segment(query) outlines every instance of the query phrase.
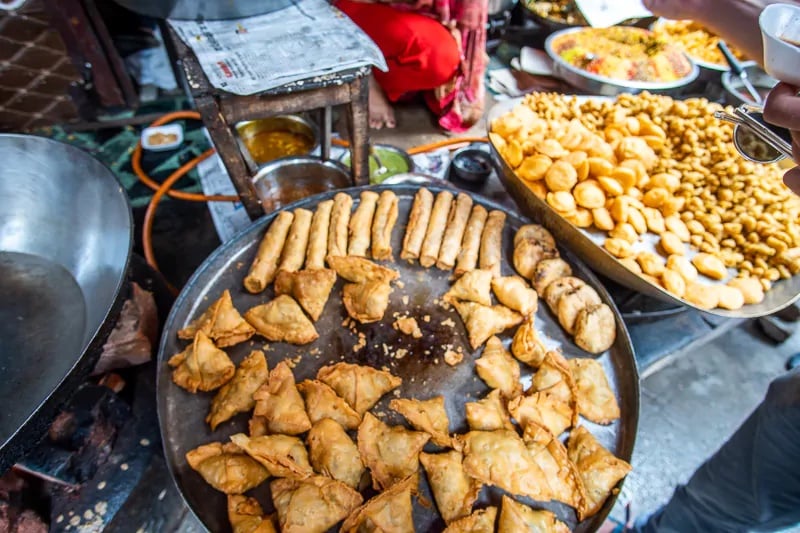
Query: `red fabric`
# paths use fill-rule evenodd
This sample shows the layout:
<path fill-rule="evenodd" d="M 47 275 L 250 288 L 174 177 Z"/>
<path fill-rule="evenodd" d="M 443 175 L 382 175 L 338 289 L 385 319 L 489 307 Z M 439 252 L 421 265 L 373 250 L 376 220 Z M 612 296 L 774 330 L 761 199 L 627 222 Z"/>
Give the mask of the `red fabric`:
<path fill-rule="evenodd" d="M 425 15 L 408 11 L 400 11 L 386 4 L 361 2 L 349 0 L 338 0 L 335 5 L 351 18 L 380 48 L 390 69 L 385 73 L 374 68 L 374 76 L 389 100 L 395 102 L 407 93 L 432 90 L 452 80 L 461 64 L 461 50 L 452 33 L 438 21 Z"/>

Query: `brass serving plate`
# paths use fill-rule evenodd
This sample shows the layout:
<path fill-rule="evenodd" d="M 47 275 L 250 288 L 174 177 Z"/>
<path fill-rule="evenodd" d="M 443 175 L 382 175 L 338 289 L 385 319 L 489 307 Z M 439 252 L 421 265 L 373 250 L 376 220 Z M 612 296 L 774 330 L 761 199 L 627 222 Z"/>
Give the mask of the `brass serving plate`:
<path fill-rule="evenodd" d="M 496 148 L 492 143 L 492 152 L 501 170 L 499 178 L 525 214 L 548 228 L 562 245 L 570 249 L 594 270 L 624 286 L 665 302 L 691 307 L 699 311 L 719 316 L 735 318 L 754 318 L 772 314 L 794 303 L 800 296 L 800 274 L 774 283 L 772 289 L 765 294 L 765 298 L 760 304 L 751 304 L 734 311 L 719 309 L 707 310 L 701 309 L 681 298 L 676 297 L 658 285 L 651 283 L 628 269 L 602 246 L 607 234 L 599 230 L 578 228 L 561 216 L 544 201 L 534 195 L 499 154 Z M 490 110 L 486 125 L 490 130 L 493 120 L 509 111 L 522 102 L 523 97 L 498 103 Z M 649 251 L 656 252 L 657 235 L 648 233 L 644 239 Z M 589 99 L 607 99 L 607 97 L 587 96 L 577 96 L 579 101 Z M 706 283 L 717 283 L 709 278 L 701 276 Z"/>

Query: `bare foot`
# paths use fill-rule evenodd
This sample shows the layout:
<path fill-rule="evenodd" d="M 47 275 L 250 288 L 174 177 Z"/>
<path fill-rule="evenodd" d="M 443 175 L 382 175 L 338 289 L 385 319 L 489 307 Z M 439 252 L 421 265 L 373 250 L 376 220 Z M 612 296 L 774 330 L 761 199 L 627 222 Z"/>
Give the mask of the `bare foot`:
<path fill-rule="evenodd" d="M 370 78 L 369 89 L 369 124 L 372 129 L 380 129 L 384 127 L 393 128 L 396 126 L 396 121 L 393 107 L 374 78 Z"/>

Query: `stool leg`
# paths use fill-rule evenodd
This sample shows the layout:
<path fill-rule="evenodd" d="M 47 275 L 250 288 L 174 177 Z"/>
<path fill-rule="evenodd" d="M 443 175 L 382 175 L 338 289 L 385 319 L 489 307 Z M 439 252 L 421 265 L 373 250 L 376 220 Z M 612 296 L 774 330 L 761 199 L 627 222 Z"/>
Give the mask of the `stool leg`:
<path fill-rule="evenodd" d="M 254 220 L 263 215 L 264 211 L 255 193 L 247 166 L 234 136 L 231 128 L 223 118 L 220 110 L 213 96 L 204 96 L 195 99 L 195 103 L 209 132 L 218 154 L 222 161 L 249 217 Z"/>
<path fill-rule="evenodd" d="M 323 160 L 327 160 L 330 159 L 332 128 L 332 106 L 325 106 L 322 111 L 322 132 L 321 155 Z"/>
<path fill-rule="evenodd" d="M 369 137 L 368 104 L 368 86 L 369 80 L 366 76 L 357 79 L 350 84 L 351 101 L 347 106 L 347 112 L 350 129 L 350 146 L 352 171 L 355 185 L 369 185 Z"/>

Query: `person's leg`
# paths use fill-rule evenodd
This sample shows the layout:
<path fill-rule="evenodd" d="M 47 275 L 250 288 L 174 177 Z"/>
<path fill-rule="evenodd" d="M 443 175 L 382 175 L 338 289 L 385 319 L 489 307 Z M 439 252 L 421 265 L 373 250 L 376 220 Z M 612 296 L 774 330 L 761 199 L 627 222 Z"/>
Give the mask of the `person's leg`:
<path fill-rule="evenodd" d="M 698 531 L 726 533 L 757 530 L 772 530 L 789 526 L 800 522 L 800 369 L 796 369 L 772 382 L 764 400 L 728 441 L 705 463 L 695 473 L 687 484 L 676 489 L 670 501 L 656 513 L 637 525 L 635 530 L 645 533 L 682 532 Z"/>

